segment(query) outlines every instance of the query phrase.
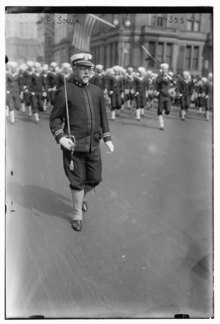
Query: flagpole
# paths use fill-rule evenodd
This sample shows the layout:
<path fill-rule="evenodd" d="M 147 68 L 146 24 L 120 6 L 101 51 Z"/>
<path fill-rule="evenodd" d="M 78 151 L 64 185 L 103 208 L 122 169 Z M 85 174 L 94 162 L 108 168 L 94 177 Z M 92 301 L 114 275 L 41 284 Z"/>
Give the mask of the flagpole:
<path fill-rule="evenodd" d="M 110 26 L 114 28 L 117 27 L 115 25 L 103 19 L 98 16 L 93 14 L 88 14 L 91 16 L 95 19 L 101 22 Z"/>

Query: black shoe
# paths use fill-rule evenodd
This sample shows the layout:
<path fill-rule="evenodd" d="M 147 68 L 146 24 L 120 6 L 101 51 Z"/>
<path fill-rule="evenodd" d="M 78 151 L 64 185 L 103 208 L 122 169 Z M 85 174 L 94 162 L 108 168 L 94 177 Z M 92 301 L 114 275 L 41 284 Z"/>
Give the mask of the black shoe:
<path fill-rule="evenodd" d="M 87 201 L 83 201 L 82 206 L 82 211 L 87 212 L 88 210 L 88 206 Z"/>
<path fill-rule="evenodd" d="M 162 127 L 158 128 L 162 131 L 164 131 L 164 127 Z"/>
<path fill-rule="evenodd" d="M 81 231 L 82 225 L 82 220 L 73 220 L 71 223 L 72 228 L 76 231 Z"/>

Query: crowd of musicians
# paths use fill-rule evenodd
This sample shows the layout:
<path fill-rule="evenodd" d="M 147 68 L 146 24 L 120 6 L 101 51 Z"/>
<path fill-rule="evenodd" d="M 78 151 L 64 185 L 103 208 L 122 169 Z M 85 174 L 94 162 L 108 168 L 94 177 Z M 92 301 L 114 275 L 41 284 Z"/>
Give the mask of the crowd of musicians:
<path fill-rule="evenodd" d="M 125 68 L 117 66 L 104 70 L 103 66 L 99 64 L 95 66 L 92 72 L 93 74 L 90 82 L 100 87 L 103 91 L 107 110 L 112 121 L 116 119 L 121 110 L 135 110 L 134 117 L 137 121 L 146 116 L 147 110 L 155 108 L 158 116 L 159 128 L 164 131 L 164 116 L 169 114 L 173 105 L 179 107 L 180 119 L 185 120 L 187 116 L 187 112 L 190 107 L 194 107 L 202 117 L 208 121 L 210 117 L 210 113 L 213 109 L 213 76 L 211 72 L 206 78 L 200 75 L 191 75 L 187 70 L 180 74 L 176 74 L 170 71 L 167 63 L 162 63 L 156 73 L 146 69 L 145 67 L 132 68 L 132 67 Z M 6 65 L 6 115 L 12 125 L 16 122 L 16 111 L 20 111 L 27 114 L 28 117 L 36 123 L 40 123 L 40 114 L 49 108 L 52 109 L 56 99 L 56 95 L 60 88 L 64 86 L 64 80 L 71 83 L 74 79 L 73 69 L 69 63 L 63 63 L 60 67 L 56 62 L 52 62 L 48 65 L 30 61 L 20 65 L 16 62 L 8 61 Z"/>

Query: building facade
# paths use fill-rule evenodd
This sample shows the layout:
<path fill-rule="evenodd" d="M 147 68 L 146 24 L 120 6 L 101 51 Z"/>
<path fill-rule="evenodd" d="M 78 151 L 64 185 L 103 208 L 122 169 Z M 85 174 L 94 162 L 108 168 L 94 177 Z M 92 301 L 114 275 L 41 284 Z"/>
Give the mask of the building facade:
<path fill-rule="evenodd" d="M 31 14 L 10 14 L 5 15 L 5 29 L 6 53 L 10 61 L 16 61 L 20 63 L 26 62 L 28 60 L 38 61 L 43 60 L 44 54 L 44 40 L 43 35 L 39 28 L 37 23 L 39 18 L 39 15 L 35 13 Z"/>
<path fill-rule="evenodd" d="M 112 22 L 117 21 L 116 29 L 98 24 L 95 25 L 90 44 L 91 50 L 96 64 L 103 64 L 106 69 L 114 65 L 120 65 L 126 67 L 131 66 L 135 68 L 139 66 L 144 66 L 148 69 L 153 70 L 158 70 L 158 66 L 143 49 L 142 45 L 146 48 L 158 63 L 167 62 L 173 72 L 178 73 L 187 70 L 194 74 L 207 73 L 212 71 L 212 54 L 213 50 L 212 41 L 212 15 L 207 13 L 200 14 L 134 14 L 130 15 L 124 14 L 119 15 L 111 14 L 102 14 L 102 18 Z M 126 24 L 129 18 L 129 23 Z"/>
<path fill-rule="evenodd" d="M 98 17 L 114 25 L 115 27 L 110 26 L 99 21 L 93 22 L 86 21 L 87 14 L 64 13 L 58 14 L 6 14 L 6 53 L 10 60 L 24 61 L 31 60 L 47 63 L 55 61 L 59 64 L 69 61 L 72 54 L 83 49 L 83 38 L 89 42 L 89 50 L 93 53 L 94 64 L 102 64 L 105 69 L 118 64 L 126 68 L 130 66 L 135 67 L 144 66 L 148 69 L 158 71 L 158 63 L 167 62 L 173 72 L 180 73 L 184 70 L 188 70 L 193 74 L 207 74 L 213 70 L 212 17 L 212 13 L 182 14 L 141 13 L 123 14 L 107 13 L 97 14 Z M 157 63 L 143 50 L 142 46 L 148 50 Z"/>

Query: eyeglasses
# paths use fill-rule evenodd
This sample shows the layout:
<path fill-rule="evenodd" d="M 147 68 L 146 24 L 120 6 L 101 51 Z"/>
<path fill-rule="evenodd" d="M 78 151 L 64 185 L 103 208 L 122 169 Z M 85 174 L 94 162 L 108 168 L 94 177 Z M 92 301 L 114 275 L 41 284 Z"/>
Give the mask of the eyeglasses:
<path fill-rule="evenodd" d="M 88 70 L 89 72 L 92 71 L 92 67 L 90 66 L 79 65 L 77 66 L 80 71 L 84 71 Z"/>

